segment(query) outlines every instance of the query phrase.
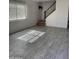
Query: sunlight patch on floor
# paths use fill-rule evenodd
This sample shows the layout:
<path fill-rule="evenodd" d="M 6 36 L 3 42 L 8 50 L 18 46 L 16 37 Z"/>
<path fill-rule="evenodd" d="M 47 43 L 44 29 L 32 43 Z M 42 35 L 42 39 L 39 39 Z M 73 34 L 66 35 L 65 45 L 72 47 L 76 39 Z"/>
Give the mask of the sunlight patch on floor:
<path fill-rule="evenodd" d="M 23 35 L 17 38 L 17 39 L 27 41 L 30 43 L 35 42 L 37 39 L 45 34 L 45 32 L 34 30 L 30 30 L 30 31 Z"/>

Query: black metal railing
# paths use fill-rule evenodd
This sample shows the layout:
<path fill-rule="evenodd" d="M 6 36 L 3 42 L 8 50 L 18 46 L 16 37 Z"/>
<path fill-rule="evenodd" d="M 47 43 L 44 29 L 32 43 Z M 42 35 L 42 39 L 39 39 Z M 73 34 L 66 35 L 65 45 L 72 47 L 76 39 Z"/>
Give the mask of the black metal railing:
<path fill-rule="evenodd" d="M 54 2 L 48 9 L 44 11 L 44 19 L 46 19 L 46 16 L 47 18 L 50 14 L 56 10 L 56 1 L 54 1 Z"/>

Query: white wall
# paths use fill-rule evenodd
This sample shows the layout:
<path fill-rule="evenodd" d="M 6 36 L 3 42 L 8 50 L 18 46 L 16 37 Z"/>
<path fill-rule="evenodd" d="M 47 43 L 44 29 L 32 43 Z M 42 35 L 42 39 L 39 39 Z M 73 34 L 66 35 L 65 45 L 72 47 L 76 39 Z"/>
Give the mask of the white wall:
<path fill-rule="evenodd" d="M 17 31 L 31 26 L 36 25 L 37 20 L 38 10 L 37 3 L 34 2 L 30 0 L 26 0 L 27 10 L 27 19 L 22 20 L 10 21 L 9 24 L 9 33 L 12 33 Z"/>
<path fill-rule="evenodd" d="M 46 21 L 46 25 L 49 26 L 54 27 L 52 26 L 56 27 L 67 28 L 68 15 L 68 2 L 70 1 L 66 0 L 56 0 L 56 9 L 51 15 L 47 17 Z"/>

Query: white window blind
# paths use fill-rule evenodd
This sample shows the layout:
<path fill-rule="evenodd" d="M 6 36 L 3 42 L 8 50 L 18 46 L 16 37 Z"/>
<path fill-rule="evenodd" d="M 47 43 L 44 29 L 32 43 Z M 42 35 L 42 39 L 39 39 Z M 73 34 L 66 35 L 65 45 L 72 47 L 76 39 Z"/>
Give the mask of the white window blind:
<path fill-rule="evenodd" d="M 25 19 L 26 17 L 26 15 L 25 12 L 26 14 L 25 10 L 26 10 L 24 5 L 17 5 L 17 19 Z"/>
<path fill-rule="evenodd" d="M 9 6 L 9 20 L 17 20 L 22 19 L 26 19 L 26 6 L 23 4 L 18 4 L 10 3 Z"/>
<path fill-rule="evenodd" d="M 9 4 L 9 19 L 11 20 L 15 20 L 16 18 L 16 5 L 14 4 Z"/>

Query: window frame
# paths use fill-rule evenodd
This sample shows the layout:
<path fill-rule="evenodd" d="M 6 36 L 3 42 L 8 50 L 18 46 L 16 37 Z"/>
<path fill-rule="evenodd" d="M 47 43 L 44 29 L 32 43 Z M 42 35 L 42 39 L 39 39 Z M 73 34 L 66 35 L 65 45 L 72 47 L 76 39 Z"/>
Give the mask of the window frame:
<path fill-rule="evenodd" d="M 15 10 L 16 15 L 14 19 L 10 19 L 10 14 L 9 15 L 9 21 L 14 21 L 23 20 L 27 19 L 27 14 L 26 16 L 27 9 L 26 11 L 27 7 L 25 4 L 17 3 L 9 3 L 9 8 L 10 8 L 10 4 L 12 4 L 16 6 L 16 12 Z M 24 11 L 25 15 L 24 18 L 21 18 L 17 17 L 17 6 L 20 5 L 24 6 Z M 9 13 L 10 13 L 10 9 L 9 9 Z"/>

